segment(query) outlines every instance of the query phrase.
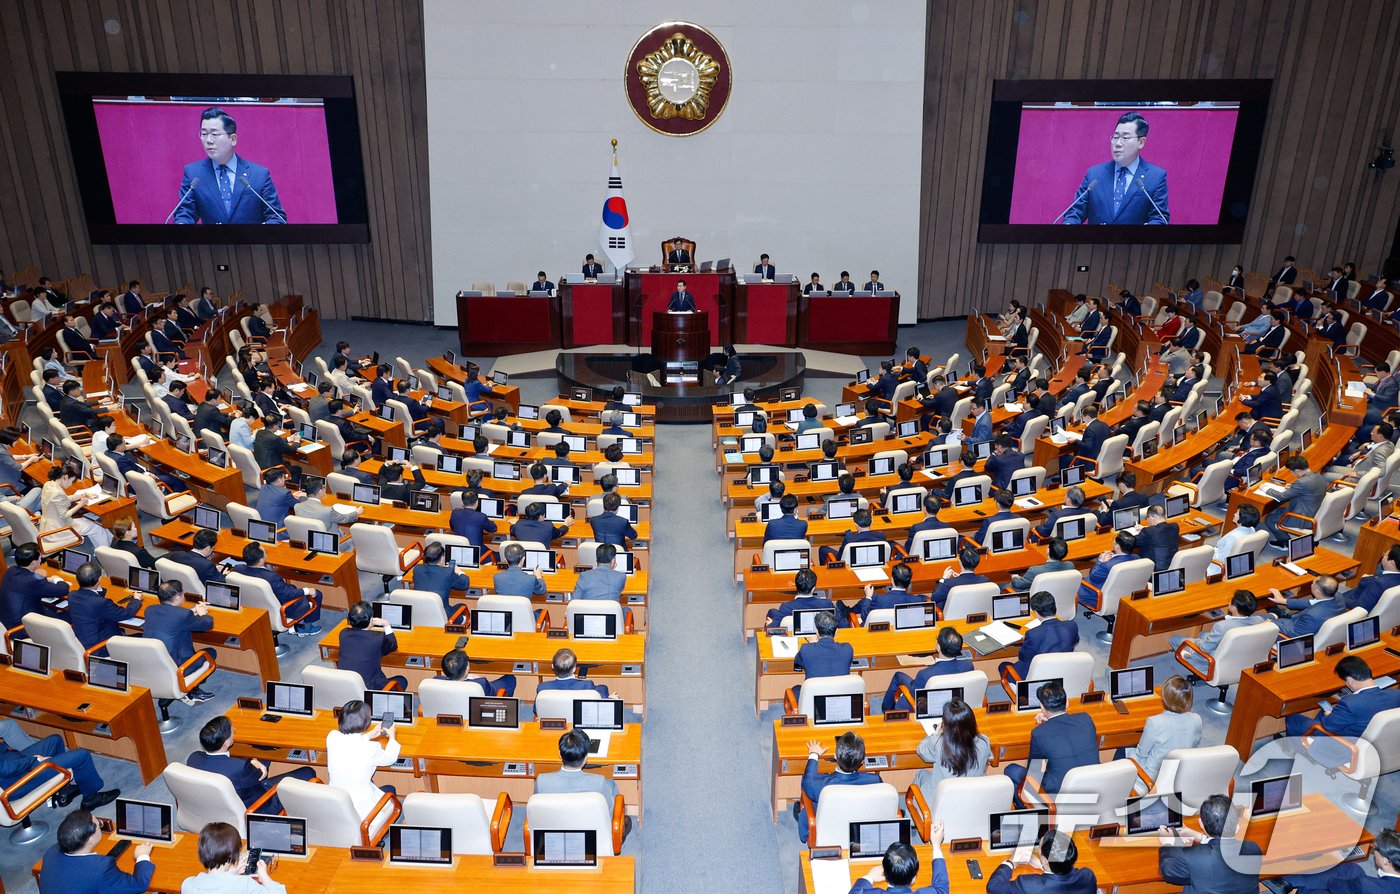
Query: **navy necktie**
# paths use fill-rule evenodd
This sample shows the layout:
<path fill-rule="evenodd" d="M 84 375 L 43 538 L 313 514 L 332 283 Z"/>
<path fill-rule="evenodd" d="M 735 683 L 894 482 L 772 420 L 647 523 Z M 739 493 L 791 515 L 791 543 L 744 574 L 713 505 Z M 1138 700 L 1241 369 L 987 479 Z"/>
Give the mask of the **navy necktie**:
<path fill-rule="evenodd" d="M 1115 214 L 1118 212 L 1126 192 L 1128 168 L 1119 166 L 1115 185 L 1114 198 L 1114 208 Z"/>
<path fill-rule="evenodd" d="M 218 167 L 218 180 L 221 197 L 224 203 L 226 213 L 231 212 L 232 192 L 232 185 L 231 174 L 227 165 L 223 164 Z"/>

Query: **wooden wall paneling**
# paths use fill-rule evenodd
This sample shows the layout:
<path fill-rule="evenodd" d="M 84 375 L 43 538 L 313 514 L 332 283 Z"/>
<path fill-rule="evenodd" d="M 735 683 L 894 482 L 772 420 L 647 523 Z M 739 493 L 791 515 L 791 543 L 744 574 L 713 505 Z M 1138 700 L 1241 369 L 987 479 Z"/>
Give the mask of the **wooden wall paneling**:
<path fill-rule="evenodd" d="M 990 5 L 972 0 L 933 0 L 928 17 L 920 260 L 920 317 L 959 316 L 978 305 L 998 305 L 1013 297 L 1039 299 L 1051 286 L 1096 291 L 1111 280 L 1144 291 L 1157 281 L 1179 286 L 1187 277 L 1223 273 L 1240 260 L 1250 269 L 1270 270 L 1284 254 L 1296 254 L 1307 267 L 1354 259 L 1367 272 L 1375 270 L 1389 251 L 1400 206 L 1400 174 L 1380 178 L 1364 167 L 1374 155 L 1383 131 L 1400 119 L 1400 80 L 1388 76 L 1400 60 L 1400 4 L 1379 0 L 1306 0 L 1292 4 L 1250 0 L 1146 0 L 1128 7 L 1103 0 L 1023 0 Z M 998 78 L 1266 78 L 1274 79 L 1273 98 L 1264 136 L 1250 220 L 1241 245 L 1155 246 L 981 245 L 976 240 L 985 152 L 991 83 Z M 1075 273 L 1077 264 L 1089 264 L 1089 275 Z"/>
<path fill-rule="evenodd" d="M 328 318 L 364 316 L 426 320 L 431 312 L 427 182 L 426 104 L 421 0 L 123 0 L 57 4 L 44 0 L 9 0 L 0 6 L 0 26 L 13 46 L 45 48 L 42 64 L 34 64 L 26 51 L 0 59 L 0 120 L 8 137 L 0 143 L 0 265 L 12 270 L 32 264 L 59 278 L 86 272 L 104 286 L 136 277 L 158 290 L 191 281 L 214 286 L 224 296 L 239 288 L 262 300 L 288 292 L 301 292 Z M 304 246 L 95 246 L 88 242 L 53 76 L 54 70 L 151 71 L 294 74 L 347 74 L 355 77 L 371 236 L 366 245 Z M 229 275 L 214 272 L 217 263 L 230 263 Z M 114 34 L 105 30 L 108 19 L 118 23 Z M 219 39 L 191 39 L 191 35 L 216 35 Z"/>

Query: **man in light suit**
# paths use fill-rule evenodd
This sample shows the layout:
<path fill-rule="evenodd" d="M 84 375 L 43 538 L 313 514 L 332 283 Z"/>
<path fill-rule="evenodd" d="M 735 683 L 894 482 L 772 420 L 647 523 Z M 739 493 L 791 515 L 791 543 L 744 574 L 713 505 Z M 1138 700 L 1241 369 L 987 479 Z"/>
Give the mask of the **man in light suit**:
<path fill-rule="evenodd" d="M 591 742 L 587 733 L 579 729 L 572 729 L 560 736 L 558 746 L 561 762 L 561 770 L 540 774 L 536 779 L 535 794 L 586 793 L 592 792 L 602 794 L 610 812 L 618 794 L 615 782 L 605 774 L 586 772 L 584 768 L 589 756 Z M 626 816 L 623 833 L 624 840 L 632 827 L 631 818 Z"/>
<path fill-rule="evenodd" d="M 412 581 L 414 589 L 435 593 L 442 599 L 444 610 L 449 617 L 453 614 L 454 608 L 451 602 L 451 594 L 454 590 L 465 591 L 470 587 L 470 579 L 457 570 L 456 564 L 447 559 L 447 551 L 441 543 L 431 543 L 424 549 L 422 561 L 414 567 Z"/>
<path fill-rule="evenodd" d="M 1330 484 L 1324 476 L 1309 469 L 1306 457 L 1295 454 L 1288 459 L 1286 467 L 1297 477 L 1276 500 L 1281 504 L 1269 517 L 1265 524 L 1272 534 L 1272 544 L 1285 549 L 1290 536 L 1279 529 L 1278 524 L 1285 512 L 1311 518 L 1316 516 Z"/>
<path fill-rule="evenodd" d="M 553 680 L 543 680 L 538 684 L 537 691 L 557 690 L 580 691 L 593 690 L 601 698 L 608 698 L 608 686 L 601 684 L 594 684 L 577 676 L 577 658 L 571 649 L 564 648 L 557 651 L 550 662 L 555 676 Z"/>
<path fill-rule="evenodd" d="M 925 667 L 912 677 L 901 671 L 895 671 L 882 701 L 882 713 L 894 710 L 907 710 L 912 708 L 900 691 L 900 686 L 906 686 L 916 698 L 920 691 L 927 688 L 937 688 L 935 677 L 959 674 L 974 670 L 971 659 L 963 657 L 963 637 L 954 627 L 942 627 L 937 634 L 938 651 L 933 663 Z"/>
<path fill-rule="evenodd" d="M 536 595 L 543 595 L 546 591 L 542 572 L 537 569 L 533 571 L 525 571 L 522 566 L 526 551 L 517 542 L 506 547 L 503 552 L 503 559 L 508 567 L 493 574 L 493 586 L 496 594 L 530 597 Z"/>
<path fill-rule="evenodd" d="M 300 767 L 288 773 L 272 777 L 268 776 L 268 767 L 263 761 L 232 757 L 230 750 L 234 743 L 232 725 L 227 716 L 218 715 L 206 722 L 199 732 L 201 750 L 193 752 L 187 757 L 186 764 L 191 768 L 221 775 L 229 779 L 237 795 L 246 806 L 250 806 L 269 791 L 275 788 L 282 779 L 291 778 L 309 781 L 317 778 L 313 767 Z M 282 812 L 282 805 L 275 794 L 259 808 L 261 812 L 276 814 Z"/>
<path fill-rule="evenodd" d="M 1074 652 L 1079 640 L 1078 627 L 1073 619 L 1066 621 L 1058 619 L 1055 597 L 1049 592 L 1038 592 L 1029 597 L 1029 605 L 1035 619 L 1035 626 L 1026 631 L 1015 662 L 1002 662 L 999 668 L 999 675 L 1005 680 L 1013 670 L 1017 679 L 1024 679 L 1035 656 L 1040 654 Z"/>
<path fill-rule="evenodd" d="M 1071 836 L 1052 830 L 1042 837 L 1033 851 L 1026 855 L 1023 849 L 1017 848 L 1010 858 L 999 865 L 987 883 L 987 894 L 1094 894 L 1098 890 L 1096 876 L 1091 868 L 1076 866 L 1078 851 Z M 1013 880 L 1012 875 L 1021 864 L 1040 870 L 1039 874 L 1025 872 Z"/>
<path fill-rule="evenodd" d="M 1120 116 L 1110 141 L 1112 161 L 1089 167 L 1076 193 L 1077 199 L 1063 218 L 1064 224 L 1166 225 L 1170 220 L 1166 171 L 1140 157 L 1149 129 L 1147 120 L 1138 112 L 1128 112 Z"/>
<path fill-rule="evenodd" d="M 1324 708 L 1311 718 L 1303 713 L 1289 714 L 1285 721 L 1287 735 L 1301 738 L 1315 723 L 1333 736 L 1354 740 L 1360 737 L 1374 716 L 1380 712 L 1400 707 L 1400 690 L 1393 686 L 1386 689 L 1377 688 L 1370 667 L 1357 655 L 1348 655 L 1339 661 L 1333 670 L 1344 686 L 1336 703 L 1324 703 Z M 1350 753 L 1345 747 L 1329 738 L 1319 735 L 1303 743 L 1313 758 L 1327 767 L 1336 767 L 1349 761 Z"/>
<path fill-rule="evenodd" d="M 1019 793 L 1028 773 L 1028 768 L 1038 760 L 1046 762 L 1040 774 L 1040 789 L 1051 796 L 1058 793 L 1066 775 L 1071 769 L 1099 763 L 1099 736 L 1092 718 L 1086 713 L 1066 714 L 1068 699 L 1063 685 L 1055 680 L 1040 686 L 1035 694 L 1042 708 L 1036 718 L 1038 724 L 1031 732 L 1027 765 L 1008 764 L 1003 772 L 1012 779 L 1016 792 L 1014 800 L 1018 807 L 1024 805 Z"/>
<path fill-rule="evenodd" d="M 1270 611 L 1279 615 L 1275 621 L 1283 638 L 1289 638 L 1316 633 L 1326 621 L 1345 613 L 1348 609 L 1346 597 L 1339 593 L 1339 581 L 1331 575 L 1321 575 L 1311 583 L 1311 597 L 1286 598 L 1278 589 L 1270 589 Z"/>
<path fill-rule="evenodd" d="M 131 873 L 118 869 L 116 858 L 96 852 L 105 835 L 87 808 L 72 811 L 59 825 L 56 843 L 50 846 L 44 854 L 38 880 L 39 894 L 142 894 L 148 890 L 156 867 L 150 856 L 154 845 L 149 842 L 137 843 L 133 850 L 135 862 Z"/>
<path fill-rule="evenodd" d="M 1210 797 L 1202 804 L 1199 816 L 1204 833 L 1182 826 L 1172 838 L 1164 829 L 1159 854 L 1159 872 L 1163 880 L 1182 889 L 1182 894 L 1255 894 L 1259 887 L 1259 867 L 1262 853 L 1258 844 L 1249 840 L 1237 840 L 1234 835 L 1239 822 L 1228 795 L 1218 794 Z M 1177 845 L 1177 838 L 1185 842 L 1185 846 Z"/>
<path fill-rule="evenodd" d="M 618 551 L 617 546 L 611 543 L 604 543 L 599 545 L 596 552 L 596 566 L 579 574 L 571 598 L 575 600 L 608 600 L 621 603 L 621 591 L 626 584 L 627 575 L 615 569 L 613 565 Z"/>
<path fill-rule="evenodd" d="M 670 297 L 667 307 L 668 312 L 694 312 L 698 310 L 693 294 L 688 291 L 684 280 L 678 280 L 676 284 L 676 290 Z"/>
<path fill-rule="evenodd" d="M 776 270 L 775 266 L 770 263 L 770 259 L 768 254 L 764 253 L 760 257 L 759 263 L 754 268 L 754 273 L 759 274 L 762 280 L 769 281 L 775 280 Z"/>
<path fill-rule="evenodd" d="M 207 158 L 184 166 L 180 190 L 181 199 L 172 219 L 177 224 L 282 224 L 287 222 L 268 168 L 238 156 L 235 151 L 238 140 L 236 121 L 221 108 L 211 106 L 201 114 L 200 137 Z"/>
<path fill-rule="evenodd" d="M 1393 441 L 1394 427 L 1387 422 L 1378 422 L 1371 430 L 1368 443 L 1352 453 L 1346 458 L 1350 465 L 1339 465 L 1330 467 L 1324 474 L 1331 481 L 1340 480 L 1347 483 L 1354 483 L 1368 472 L 1374 470 L 1383 472 L 1388 461 L 1395 451 L 1395 445 Z"/>
<path fill-rule="evenodd" d="M 1176 650 L 1189 639 L 1197 649 L 1209 655 L 1213 654 L 1225 634 L 1235 628 L 1257 625 L 1269 619 L 1267 614 L 1258 612 L 1258 601 L 1251 591 L 1236 590 L 1226 610 L 1225 617 L 1213 624 L 1209 630 L 1204 630 L 1194 638 L 1174 634 L 1170 639 L 1171 649 Z M 1183 653 L 1183 659 L 1202 674 L 1206 674 L 1207 666 L 1203 658 L 1194 651 L 1189 650 Z"/>
<path fill-rule="evenodd" d="M 974 424 L 968 439 L 973 442 L 986 441 L 991 439 L 993 435 L 992 418 L 986 399 L 974 397 L 971 406 L 974 417 Z"/>

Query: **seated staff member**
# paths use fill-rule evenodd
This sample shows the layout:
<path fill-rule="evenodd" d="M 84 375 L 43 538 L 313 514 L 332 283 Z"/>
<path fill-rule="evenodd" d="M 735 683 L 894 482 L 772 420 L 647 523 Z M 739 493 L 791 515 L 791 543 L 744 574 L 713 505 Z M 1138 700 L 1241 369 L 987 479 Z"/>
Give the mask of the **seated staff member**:
<path fill-rule="evenodd" d="M 1159 872 L 1164 882 L 1182 887 L 1182 894 L 1256 894 L 1259 888 L 1259 869 L 1262 853 L 1258 844 L 1249 840 L 1238 840 L 1235 835 L 1239 822 L 1228 795 L 1218 794 L 1206 799 L 1201 805 L 1199 817 L 1203 833 L 1183 825 L 1173 836 L 1163 833 L 1159 855 Z M 1186 842 L 1184 846 L 1177 844 L 1178 840 Z"/>
<path fill-rule="evenodd" d="M 398 644 L 394 632 L 386 619 L 374 617 L 370 603 L 362 600 L 350 606 L 347 616 L 347 626 L 340 631 L 337 669 L 357 672 L 367 688 L 375 690 L 394 689 L 401 691 L 407 690 L 407 677 L 400 675 L 388 677 L 382 668 L 382 657 L 396 652 Z"/>
<path fill-rule="evenodd" d="M 470 658 L 462 649 L 453 649 L 444 655 L 441 661 L 441 672 L 433 679 L 454 682 L 469 682 L 478 684 L 487 696 L 502 694 L 507 697 L 514 696 L 517 684 L 515 675 L 506 674 L 493 681 L 483 676 L 470 676 Z"/>
<path fill-rule="evenodd" d="M 832 293 L 851 293 L 856 291 L 856 284 L 851 280 L 849 271 L 842 270 L 839 275 L 839 280 L 833 285 Z"/>
<path fill-rule="evenodd" d="M 594 684 L 579 677 L 577 671 L 577 658 L 571 649 L 564 648 L 557 651 L 551 659 L 551 668 L 556 676 L 551 680 L 543 680 L 538 684 L 537 691 L 558 690 L 581 691 L 594 690 L 600 698 L 609 698 L 609 688 L 603 684 Z"/>
<path fill-rule="evenodd" d="M 370 705 L 356 698 L 344 704 L 335 729 L 328 732 L 326 742 L 326 756 L 329 784 L 347 792 L 361 820 L 367 819 L 385 793 L 397 794 L 393 786 L 375 786 L 373 777 L 378 768 L 391 766 L 398 760 L 400 749 L 394 725 L 387 728 L 373 722 Z M 377 742 L 380 737 L 386 740 L 382 746 Z"/>
<path fill-rule="evenodd" d="M 803 291 L 805 295 L 810 295 L 814 293 L 821 294 L 826 293 L 826 289 L 821 283 L 819 274 L 816 272 L 812 272 L 809 283 L 805 285 Z"/>
<path fill-rule="evenodd" d="M 601 773 L 589 773 L 585 769 L 592 744 L 587 733 L 579 729 L 573 729 L 561 735 L 558 743 L 561 765 L 561 770 L 540 774 L 536 779 L 535 794 L 559 794 L 595 792 L 603 795 L 610 812 L 618 796 L 617 787 L 613 779 Z M 632 826 L 631 817 L 627 815 L 624 822 L 623 839 L 629 834 Z"/>
<path fill-rule="evenodd" d="M 802 791 L 816 809 L 823 791 L 828 785 L 861 785 L 876 784 L 882 781 L 879 775 L 864 772 L 865 758 L 865 744 L 862 738 L 853 732 L 846 732 L 836 740 L 835 751 L 836 773 L 825 774 L 818 772 L 818 762 L 829 746 L 824 742 L 816 740 L 808 742 L 808 755 L 801 783 Z M 800 841 L 806 844 L 808 837 L 808 820 L 801 800 L 792 805 Z"/>
<path fill-rule="evenodd" d="M 118 868 L 116 858 L 96 852 L 105 836 L 89 809 L 78 809 L 67 815 L 59 825 L 56 842 L 45 851 L 38 877 L 39 894 L 144 894 L 149 888 L 155 869 L 151 856 L 154 845 L 150 842 L 137 843 L 133 850 L 134 860 L 133 872 L 128 873 Z"/>
<path fill-rule="evenodd" d="M 581 270 L 583 276 L 586 281 L 595 281 L 604 271 L 603 265 L 597 263 L 593 254 L 589 253 L 585 258 Z"/>
<path fill-rule="evenodd" d="M 62 578 L 55 576 L 44 576 L 40 562 L 41 555 L 36 544 L 20 543 L 15 546 L 12 563 L 0 579 L 0 621 L 6 630 L 20 627 L 22 636 L 23 617 L 31 612 L 53 618 L 59 613 L 47 603 L 44 599 L 60 599 L 69 593 L 69 586 Z"/>
<path fill-rule="evenodd" d="M 306 637 L 321 634 L 321 627 L 318 622 L 321 614 L 322 594 L 318 589 L 308 587 L 299 588 L 289 583 L 276 571 L 266 566 L 266 552 L 261 543 L 251 542 L 246 544 L 242 552 L 243 564 L 237 566 L 234 571 L 265 581 L 271 588 L 274 596 L 290 616 L 298 617 L 309 609 L 310 613 L 296 625 L 293 631 L 297 636 Z"/>
<path fill-rule="evenodd" d="M 938 653 L 933 663 L 919 671 L 913 678 L 901 671 L 895 671 L 882 701 L 881 713 L 893 710 L 913 710 L 911 706 L 900 691 L 900 686 L 906 686 L 917 697 L 918 692 L 935 684 L 930 681 L 939 676 L 965 673 L 974 669 L 973 661 L 963 656 L 963 637 L 954 627 L 942 627 L 937 636 Z"/>
<path fill-rule="evenodd" d="M 181 666 L 198 656 L 200 660 L 190 665 L 189 672 L 196 671 L 215 660 L 214 653 L 208 649 L 195 649 L 192 634 L 206 632 L 213 628 L 214 620 L 209 614 L 208 602 L 198 601 L 188 608 L 184 603 L 183 586 L 177 581 L 165 581 L 157 589 L 159 603 L 146 609 L 142 637 L 160 641 L 177 667 Z M 212 692 L 197 686 L 186 694 L 184 701 L 189 705 L 214 699 Z"/>
<path fill-rule="evenodd" d="M 278 785 L 282 779 L 292 778 L 308 781 L 316 779 L 315 769 L 306 765 L 277 776 L 269 776 L 267 764 L 259 760 L 233 757 L 230 752 L 234 742 L 232 723 L 226 715 L 218 715 L 206 722 L 200 730 L 199 737 L 201 750 L 190 753 L 185 763 L 192 768 L 221 775 L 229 779 L 236 793 L 245 806 L 250 806 Z M 278 814 L 282 812 L 282 805 L 275 794 L 259 808 L 264 813 Z"/>
<path fill-rule="evenodd" d="M 1094 894 L 1098 889 L 1096 876 L 1092 869 L 1076 866 L 1078 851 L 1072 837 L 1058 831 L 1050 831 L 1043 836 L 1034 850 L 1017 848 L 1010 858 L 999 865 L 987 883 L 987 894 L 1083 894 Z M 1039 871 L 1039 875 L 1023 874 L 1013 880 L 1013 874 L 1020 865 Z"/>

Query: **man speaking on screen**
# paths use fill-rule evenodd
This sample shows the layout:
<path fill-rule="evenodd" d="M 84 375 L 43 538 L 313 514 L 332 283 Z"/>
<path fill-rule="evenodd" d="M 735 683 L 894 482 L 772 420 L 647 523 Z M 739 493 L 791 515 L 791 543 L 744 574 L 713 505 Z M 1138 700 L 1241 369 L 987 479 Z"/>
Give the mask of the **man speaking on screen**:
<path fill-rule="evenodd" d="M 287 221 L 268 169 L 235 154 L 238 139 L 236 121 L 221 108 L 213 107 L 202 111 L 199 136 L 208 158 L 184 165 L 179 202 L 173 214 L 174 224 L 281 224 Z"/>
<path fill-rule="evenodd" d="M 1070 208 L 1064 216 L 1064 224 L 1104 224 L 1123 225 L 1168 224 L 1170 219 L 1166 173 L 1164 169 L 1151 164 L 1140 156 L 1150 127 L 1145 118 L 1137 112 L 1129 112 L 1120 116 L 1110 142 L 1112 161 L 1090 167 L 1086 172 Z"/>

